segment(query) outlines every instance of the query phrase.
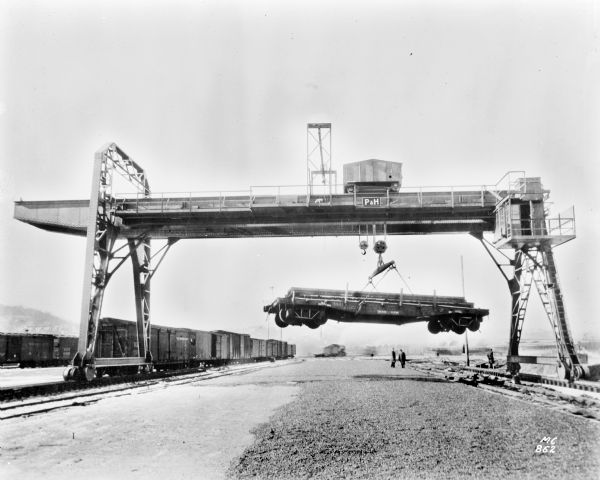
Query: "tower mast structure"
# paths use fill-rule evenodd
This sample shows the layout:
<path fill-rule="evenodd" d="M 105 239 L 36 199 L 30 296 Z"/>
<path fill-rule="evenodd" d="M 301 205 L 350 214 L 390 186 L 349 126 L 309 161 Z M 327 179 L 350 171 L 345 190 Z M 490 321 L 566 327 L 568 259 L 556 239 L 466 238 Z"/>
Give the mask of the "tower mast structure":
<path fill-rule="evenodd" d="M 330 200 L 335 191 L 335 187 L 337 183 L 337 173 L 332 167 L 332 146 L 331 142 L 332 136 L 331 123 L 307 123 L 307 176 L 308 194 L 311 196 L 315 195 L 328 196 Z"/>

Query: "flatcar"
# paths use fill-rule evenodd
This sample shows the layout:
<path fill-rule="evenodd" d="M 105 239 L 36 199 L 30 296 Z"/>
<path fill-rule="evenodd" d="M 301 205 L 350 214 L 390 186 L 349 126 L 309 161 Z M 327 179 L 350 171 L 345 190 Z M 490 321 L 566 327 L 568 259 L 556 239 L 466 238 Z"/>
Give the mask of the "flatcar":
<path fill-rule="evenodd" d="M 77 351 L 78 341 L 78 337 L 62 336 L 47 334 L 7 333 L 0 333 L 0 365 L 17 365 L 22 368 L 29 367 L 42 367 L 67 365 L 72 359 Z"/>

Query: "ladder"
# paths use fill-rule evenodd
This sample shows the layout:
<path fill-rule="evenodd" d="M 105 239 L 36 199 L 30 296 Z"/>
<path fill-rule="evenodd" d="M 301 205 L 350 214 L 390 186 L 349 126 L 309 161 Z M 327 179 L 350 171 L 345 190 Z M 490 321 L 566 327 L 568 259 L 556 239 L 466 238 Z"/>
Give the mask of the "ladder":
<path fill-rule="evenodd" d="M 573 370 L 575 366 L 579 365 L 579 361 L 576 353 L 572 335 L 569 327 L 561 289 L 552 249 L 549 247 L 543 247 L 535 252 L 535 257 L 531 254 L 528 260 L 534 266 L 533 276 L 542 304 L 550 322 L 555 336 L 559 358 L 562 364 L 569 370 Z"/>
<path fill-rule="evenodd" d="M 517 354 L 526 313 L 531 290 L 533 273 L 531 266 L 528 261 L 523 261 L 523 252 L 518 250 L 517 256 L 522 258 L 516 258 L 513 285 L 511 288 L 511 292 L 513 299 L 511 330 L 511 354 Z"/>

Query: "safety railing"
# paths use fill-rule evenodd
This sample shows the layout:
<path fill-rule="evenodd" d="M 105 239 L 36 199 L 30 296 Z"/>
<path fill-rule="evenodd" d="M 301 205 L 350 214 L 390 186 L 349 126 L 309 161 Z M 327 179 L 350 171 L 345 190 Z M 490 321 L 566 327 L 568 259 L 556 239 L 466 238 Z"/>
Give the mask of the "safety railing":
<path fill-rule="evenodd" d="M 506 235 L 508 238 L 521 237 L 537 237 L 541 238 L 552 237 L 572 237 L 576 236 L 575 223 L 574 207 L 571 207 L 557 216 L 543 219 L 515 218 L 506 218 Z"/>
<path fill-rule="evenodd" d="M 483 185 L 467 185 L 463 186 L 443 186 L 421 187 L 403 187 L 397 195 L 393 193 L 389 194 L 389 205 L 395 207 L 449 207 L 478 206 L 482 207 L 495 205 L 496 201 L 496 197 L 490 193 L 490 187 Z"/>
<path fill-rule="evenodd" d="M 116 211 L 132 211 L 137 213 L 172 212 L 213 211 L 251 209 L 252 197 L 250 190 L 241 191 L 215 191 L 193 192 L 168 192 L 154 193 L 149 196 L 145 196 L 141 194 L 131 194 L 119 195 L 115 198 L 114 207 Z"/>
<path fill-rule="evenodd" d="M 504 192 L 523 193 L 525 186 L 525 171 L 508 171 L 505 175 L 498 180 L 491 190 L 495 192 Z"/>
<path fill-rule="evenodd" d="M 484 185 L 400 187 L 397 191 L 392 188 L 373 189 L 365 191 L 355 188 L 345 194 L 333 192 L 345 192 L 344 185 L 320 186 L 294 185 L 270 186 L 252 186 L 247 190 L 182 192 L 168 192 L 152 193 L 149 197 L 139 193 L 119 194 L 114 199 L 114 210 L 141 213 L 164 212 L 250 210 L 254 208 L 308 206 L 324 207 L 331 206 L 340 206 L 400 208 L 445 207 L 449 208 L 475 206 L 482 207 L 493 206 L 509 192 L 519 192 L 523 187 L 524 172 L 509 172 L 497 185 Z"/>

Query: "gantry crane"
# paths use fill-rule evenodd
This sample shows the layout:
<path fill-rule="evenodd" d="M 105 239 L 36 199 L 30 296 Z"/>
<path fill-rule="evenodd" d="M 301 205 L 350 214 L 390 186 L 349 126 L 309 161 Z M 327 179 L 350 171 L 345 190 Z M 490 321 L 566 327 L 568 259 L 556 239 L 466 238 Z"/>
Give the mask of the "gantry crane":
<path fill-rule="evenodd" d="M 535 284 L 555 335 L 560 366 L 567 378 L 582 377 L 585 373 L 578 359 L 570 333 L 552 248 L 576 237 L 573 212 L 551 219 L 546 210 L 547 191 L 543 189 L 539 178 L 526 177 L 523 172 L 511 173 L 503 181 L 491 186 L 432 188 L 409 188 L 391 184 L 376 188 L 347 188 L 344 193 L 334 193 L 332 188 L 316 193 L 309 188 L 304 192 L 284 187 L 275 187 L 268 192 L 255 188 L 234 196 L 217 194 L 177 195 L 151 194 L 147 177 L 143 169 L 115 144 L 110 144 L 96 152 L 91 196 L 89 200 L 41 201 L 15 201 L 15 218 L 45 230 L 87 237 L 83 299 L 81 307 L 79 349 L 67 376 L 93 378 L 96 368 L 129 365 L 151 367 L 150 340 L 150 281 L 170 247 L 180 239 L 315 236 L 359 236 L 367 231 L 397 235 L 440 233 L 468 233 L 479 239 L 507 280 L 512 300 L 511 329 L 507 362 L 511 372 L 518 373 L 520 363 L 532 359 L 519 356 L 519 343 L 531 288 Z M 139 346 L 139 356 L 132 358 L 99 358 L 95 346 L 104 293 L 113 274 L 128 259 L 132 264 Z M 136 190 L 135 194 L 118 196 L 113 193 L 113 176 L 120 173 Z M 157 253 L 151 256 L 151 240 L 164 242 Z M 326 175 L 332 168 L 324 163 L 318 171 Z M 493 241 L 485 239 L 483 233 L 493 233 Z"/>

